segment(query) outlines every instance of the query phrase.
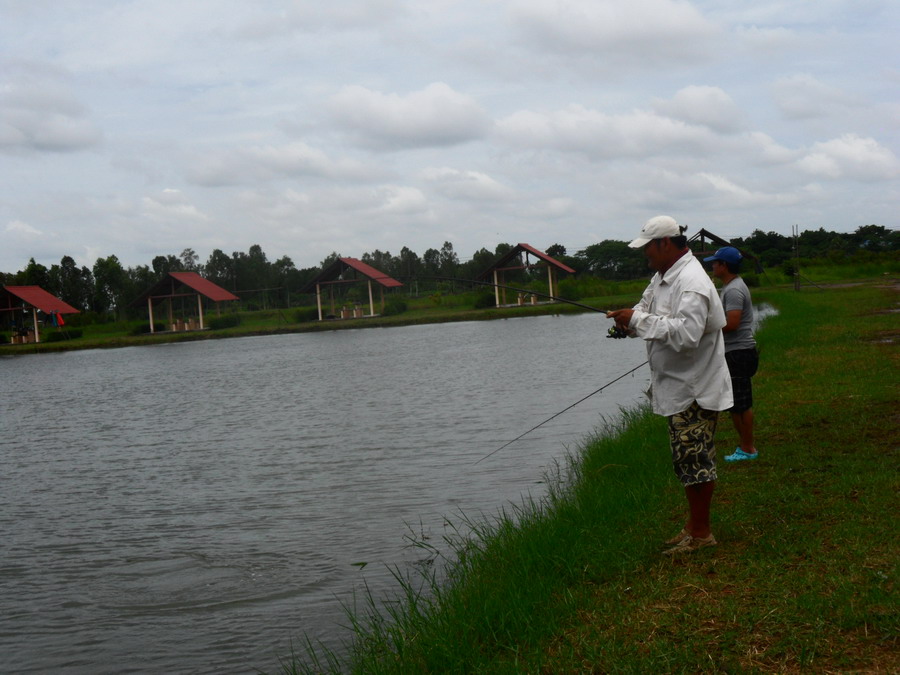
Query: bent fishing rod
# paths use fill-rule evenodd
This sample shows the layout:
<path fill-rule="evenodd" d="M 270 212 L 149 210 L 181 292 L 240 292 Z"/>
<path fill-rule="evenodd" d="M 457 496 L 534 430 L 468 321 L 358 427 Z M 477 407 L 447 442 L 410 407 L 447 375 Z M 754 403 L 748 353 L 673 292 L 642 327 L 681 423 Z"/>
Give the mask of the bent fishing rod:
<path fill-rule="evenodd" d="M 567 411 L 602 391 L 608 387 L 636 371 L 648 363 L 646 360 L 630 370 L 617 377 L 563 409 L 542 421 L 518 436 L 476 461 L 475 465 L 494 455 Z M 510 290 L 521 293 L 528 293 L 556 301 L 571 304 L 592 311 L 609 315 L 608 311 L 581 303 L 552 295 L 485 281 L 463 279 L 452 277 L 428 277 L 429 280 L 438 280 L 477 284 L 481 285 Z M 608 338 L 620 339 L 627 337 L 627 332 L 614 324 L 607 333 Z"/>

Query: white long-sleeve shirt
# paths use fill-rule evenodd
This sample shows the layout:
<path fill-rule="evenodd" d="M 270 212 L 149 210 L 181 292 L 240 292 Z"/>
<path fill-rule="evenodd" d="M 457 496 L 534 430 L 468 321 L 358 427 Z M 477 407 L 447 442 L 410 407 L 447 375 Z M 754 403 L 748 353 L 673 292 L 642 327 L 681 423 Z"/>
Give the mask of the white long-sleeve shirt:
<path fill-rule="evenodd" d="M 668 416 L 684 411 L 695 401 L 704 409 L 722 411 L 733 407 L 733 398 L 730 376 L 724 357 L 724 343 L 722 329 L 727 321 L 717 290 L 700 263 L 691 253 L 687 253 L 662 275 L 656 272 L 635 309 L 628 327 L 639 337 L 646 341 L 651 373 L 651 399 L 653 411 L 658 414 Z"/>

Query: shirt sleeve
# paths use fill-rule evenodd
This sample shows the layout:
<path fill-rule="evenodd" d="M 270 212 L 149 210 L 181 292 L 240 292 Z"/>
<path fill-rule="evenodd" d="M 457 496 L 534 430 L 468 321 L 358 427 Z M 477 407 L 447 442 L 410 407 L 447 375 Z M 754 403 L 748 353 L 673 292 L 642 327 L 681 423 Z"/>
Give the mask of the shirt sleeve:
<path fill-rule="evenodd" d="M 636 306 L 628 327 L 644 340 L 661 342 L 676 352 L 697 348 L 704 333 L 710 308 L 708 298 L 699 292 L 686 291 L 681 296 L 678 306 L 674 308 L 671 317 L 650 314 L 641 308 L 641 302 Z"/>
<path fill-rule="evenodd" d="M 738 287 L 727 287 L 722 294 L 722 302 L 724 311 L 726 312 L 734 310 L 743 310 L 744 306 L 744 295 L 743 290 Z"/>

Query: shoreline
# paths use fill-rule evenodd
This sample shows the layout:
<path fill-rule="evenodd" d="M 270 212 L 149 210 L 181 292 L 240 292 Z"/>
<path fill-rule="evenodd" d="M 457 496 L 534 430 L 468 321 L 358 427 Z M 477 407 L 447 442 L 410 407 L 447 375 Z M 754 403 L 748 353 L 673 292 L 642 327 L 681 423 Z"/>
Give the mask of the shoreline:
<path fill-rule="evenodd" d="M 900 419 L 896 412 L 898 380 L 883 373 L 899 371 L 898 287 L 883 282 L 806 291 L 754 289 L 754 303 L 767 302 L 778 309 L 757 335 L 763 362 L 754 381 L 760 458 L 752 463 L 722 464 L 712 513 L 719 546 L 680 560 L 661 560 L 658 543 L 678 529 L 684 510 L 666 451 L 665 420 L 646 411 L 624 411 L 624 421 L 585 443 L 569 466 L 573 477 L 539 504 L 525 502 L 486 523 L 472 522 L 472 534 L 440 545 L 446 566 L 445 575 L 402 580 L 390 615 L 351 615 L 355 643 L 346 657 L 317 653 L 311 644 L 283 672 L 405 673 L 410 672 L 895 672 L 900 671 L 898 578 L 900 553 L 894 521 Z M 720 420 L 717 441 L 720 454 L 727 454 L 737 439 L 729 420 Z"/>

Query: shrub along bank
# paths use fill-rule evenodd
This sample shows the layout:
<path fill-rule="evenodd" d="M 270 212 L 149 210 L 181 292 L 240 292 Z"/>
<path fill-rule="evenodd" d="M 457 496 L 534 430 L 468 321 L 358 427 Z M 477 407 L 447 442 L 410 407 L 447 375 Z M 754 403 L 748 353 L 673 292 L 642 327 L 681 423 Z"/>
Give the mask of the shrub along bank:
<path fill-rule="evenodd" d="M 751 463 L 721 464 L 712 524 L 720 545 L 681 559 L 662 559 L 659 543 L 682 527 L 683 496 L 669 464 L 664 420 L 644 410 L 632 411 L 597 435 L 559 474 L 545 500 L 512 506 L 492 522 L 460 523 L 460 535 L 440 543 L 418 542 L 446 561 L 443 571 L 423 579 L 398 573 L 399 599 L 351 618 L 356 633 L 347 658 L 309 647 L 307 655 L 284 664 L 284 672 L 419 673 L 900 672 L 897 501 L 898 431 L 898 291 L 893 284 L 867 284 L 822 290 L 758 291 L 755 300 L 771 302 L 780 313 L 766 321 L 758 335 L 762 366 L 754 381 L 759 459 Z M 717 438 L 720 455 L 730 452 L 738 440 L 728 418 L 722 417 Z"/>

